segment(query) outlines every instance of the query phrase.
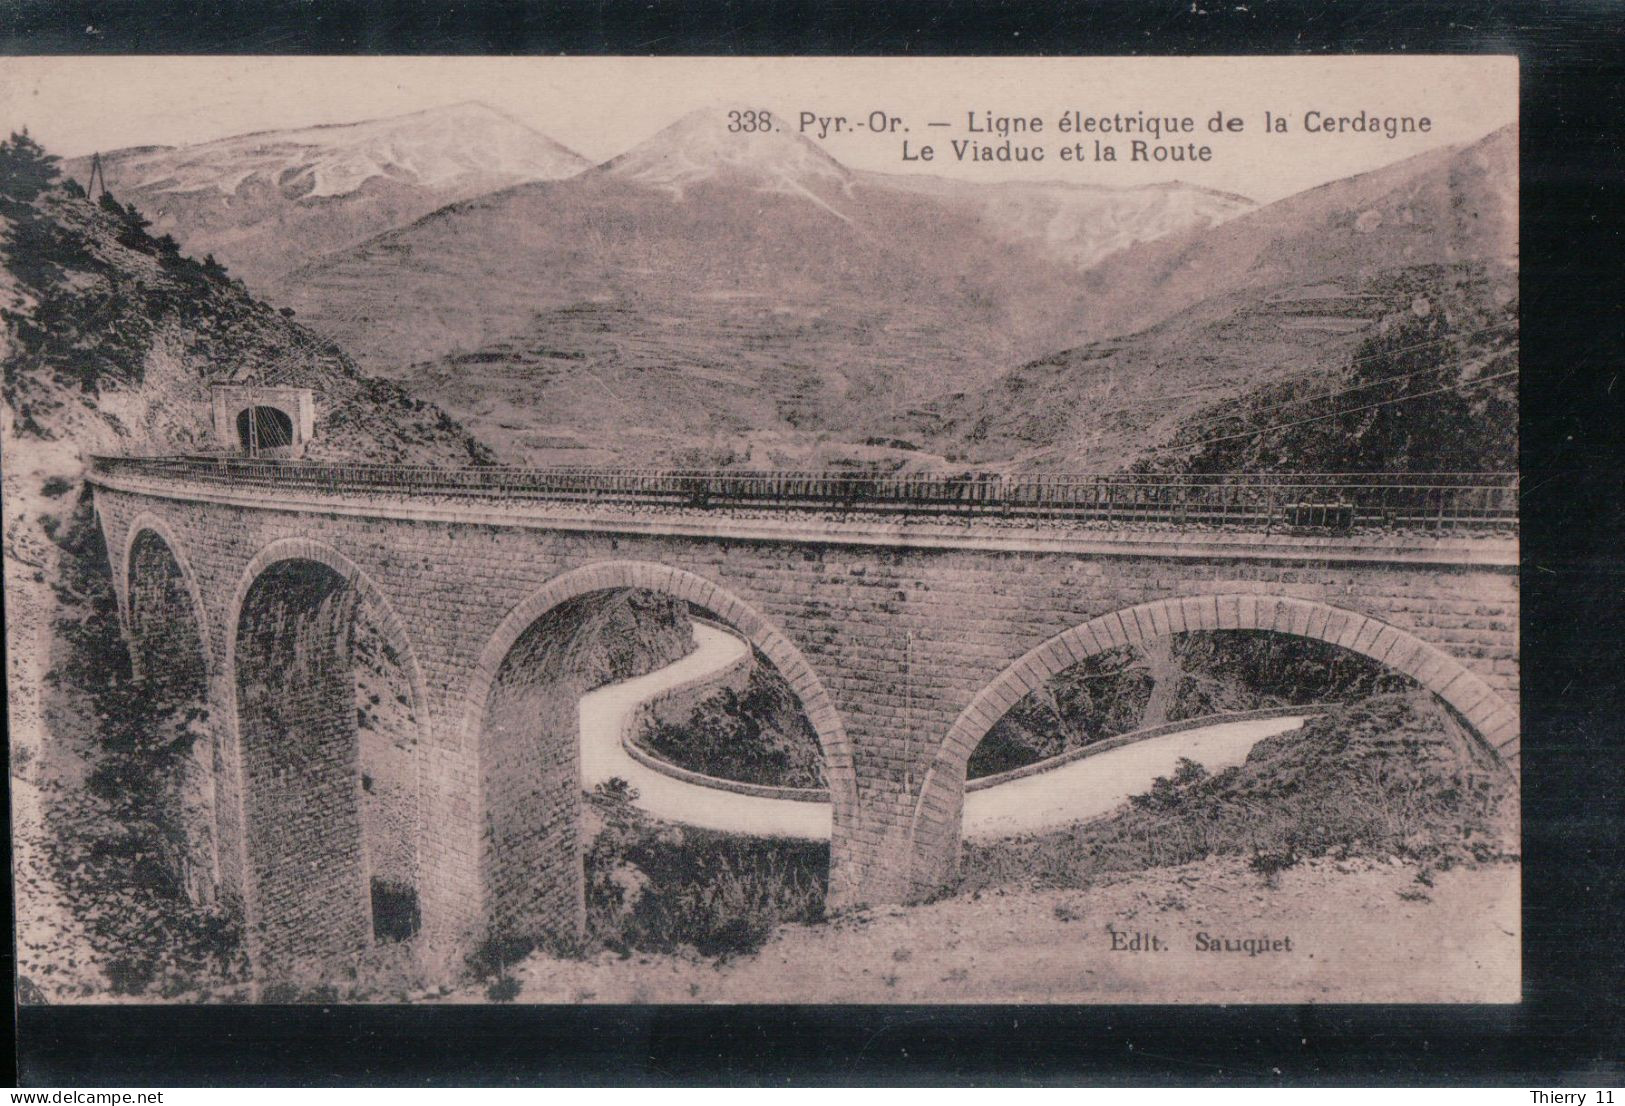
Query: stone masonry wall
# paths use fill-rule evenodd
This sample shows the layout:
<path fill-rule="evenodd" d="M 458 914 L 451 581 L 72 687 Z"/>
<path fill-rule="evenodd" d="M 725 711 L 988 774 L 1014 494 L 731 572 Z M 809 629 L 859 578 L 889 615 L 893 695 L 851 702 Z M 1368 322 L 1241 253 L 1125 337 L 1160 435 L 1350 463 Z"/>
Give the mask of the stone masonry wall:
<path fill-rule="evenodd" d="M 1514 567 L 1340 558 L 1335 547 L 1306 548 L 1304 557 L 1255 556 L 1230 548 L 1205 556 L 1199 539 L 1124 546 L 1122 553 L 1071 553 L 1017 548 L 895 547 L 881 537 L 871 544 L 808 543 L 804 538 L 738 540 L 727 535 L 617 532 L 281 510 L 98 489 L 97 502 L 112 549 L 122 550 L 128 527 L 143 513 L 159 515 L 182 540 L 214 627 L 234 625 L 233 601 L 250 560 L 273 543 L 293 538 L 353 563 L 397 616 L 425 689 L 429 748 L 425 756 L 425 925 L 438 909 L 453 931 L 470 923 L 462 904 L 485 894 L 469 851 L 479 852 L 479 720 L 501 656 L 492 643 L 518 618 L 523 626 L 576 589 L 628 584 L 676 593 L 752 640 L 790 680 L 820 736 L 836 809 L 830 892 L 832 907 L 900 899 L 911 893 L 915 827 L 927 775 L 942 765 L 942 744 L 976 697 L 999 682 L 1027 653 L 1096 617 L 1154 601 L 1218 595 L 1299 599 L 1354 613 L 1427 644 L 1430 679 L 1460 688 L 1460 672 L 1491 693 L 1482 710 L 1516 755 L 1517 581 Z"/>
<path fill-rule="evenodd" d="M 567 656 L 553 646 L 559 620 L 543 620 L 526 632 L 503 663 L 493 687 L 486 715 L 481 774 L 485 815 L 482 862 L 490 932 L 495 936 L 530 939 L 581 936 L 585 926 L 584 844 L 580 828 L 579 694 Z"/>
<path fill-rule="evenodd" d="M 355 699 L 362 779 L 362 817 L 369 876 L 396 891 L 410 889 L 415 895 L 418 882 L 417 857 L 419 732 L 412 709 L 410 688 L 393 653 L 379 634 L 364 604 L 359 612 L 354 644 L 356 680 Z"/>
<path fill-rule="evenodd" d="M 362 842 L 353 665 L 350 653 L 358 594 L 327 567 L 306 562 L 284 562 L 261 577 L 247 597 L 238 633 L 238 697 L 243 755 L 244 806 L 250 894 L 250 951 L 264 969 L 295 971 L 317 959 L 361 953 L 372 944 L 372 921 Z"/>
<path fill-rule="evenodd" d="M 167 847 L 166 860 L 176 880 L 194 903 L 212 904 L 218 896 L 218 866 L 215 847 L 215 745 L 207 714 L 207 664 L 199 619 L 201 614 L 174 556 L 158 534 L 145 530 L 133 544 L 128 572 L 128 622 L 133 665 L 155 717 L 163 727 L 178 726 L 195 735 L 193 746 L 179 759 L 170 778 L 163 781 L 163 804 L 158 816 Z"/>

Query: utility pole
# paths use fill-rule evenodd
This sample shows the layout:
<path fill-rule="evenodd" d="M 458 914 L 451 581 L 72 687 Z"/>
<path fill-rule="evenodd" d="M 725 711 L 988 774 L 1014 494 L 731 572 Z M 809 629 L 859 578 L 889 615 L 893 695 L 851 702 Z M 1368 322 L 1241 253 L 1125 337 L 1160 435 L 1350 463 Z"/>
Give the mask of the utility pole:
<path fill-rule="evenodd" d="M 96 188 L 99 180 L 101 190 L 100 195 L 104 197 L 107 193 L 105 174 L 98 151 L 93 154 L 89 177 L 86 192 L 87 196 Z"/>

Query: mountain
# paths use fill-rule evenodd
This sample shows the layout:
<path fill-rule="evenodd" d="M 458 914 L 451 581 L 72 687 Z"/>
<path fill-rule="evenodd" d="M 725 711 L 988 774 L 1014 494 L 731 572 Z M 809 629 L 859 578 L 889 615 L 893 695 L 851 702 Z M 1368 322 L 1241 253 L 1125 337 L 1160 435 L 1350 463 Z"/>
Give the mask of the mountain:
<path fill-rule="evenodd" d="M 820 185 L 836 187 L 849 199 L 855 186 L 926 198 L 963 211 L 1010 241 L 1036 247 L 1043 256 L 1081 269 L 1121 249 L 1180 230 L 1214 225 L 1257 207 L 1247 198 L 1174 181 L 1150 186 L 1118 188 L 1055 181 L 978 183 L 922 174 L 908 175 L 850 171 L 809 141 L 781 132 L 759 135 L 730 134 L 716 113 L 700 111 L 683 118 L 650 142 L 608 162 L 604 171 L 682 197 L 688 185 L 724 177 L 743 178 L 760 190 L 800 196 L 819 204 Z M 840 215 L 840 203 L 832 203 L 829 210 Z"/>
<path fill-rule="evenodd" d="M 1080 339 L 1077 256 L 1214 217 L 1243 201 L 1185 198 L 1185 187 L 1134 192 L 1058 187 L 997 192 L 1026 200 L 1007 219 L 988 216 L 1003 202 L 965 187 L 850 171 L 803 137 L 783 132 L 728 133 L 723 111 L 689 114 L 625 154 L 568 180 L 528 184 L 461 203 L 300 268 L 278 284 L 275 294 L 373 370 L 394 376 L 444 403 L 514 461 L 674 457 L 698 447 L 709 457 L 761 448 L 761 459 L 800 458 L 823 438 L 861 439 L 867 426 L 929 394 L 980 383 L 1002 368 Z M 1064 227 L 1088 228 L 1063 245 Z M 1101 212 L 1099 233 L 1084 213 Z"/>
<path fill-rule="evenodd" d="M 886 432 L 964 462 L 1038 469 L 1113 470 L 1141 462 L 1164 468 L 1166 447 L 1182 442 L 1175 455 L 1204 470 L 1295 468 L 1312 458 L 1334 467 L 1505 466 L 1515 453 L 1515 435 L 1474 432 L 1472 412 L 1434 401 L 1435 430 L 1373 435 L 1371 418 L 1360 426 L 1326 417 L 1286 440 L 1269 437 L 1269 447 L 1183 448 L 1186 442 L 1273 424 L 1245 417 L 1246 402 L 1270 403 L 1369 379 L 1351 370 L 1350 360 L 1390 333 L 1415 329 L 1417 304 L 1426 307 L 1430 341 L 1494 324 L 1512 344 L 1517 273 L 1516 130 L 1509 126 L 1465 147 L 1446 148 L 1298 194 L 1206 229 L 1184 232 L 1117 252 L 1082 277 L 1090 329 L 1106 337 L 1020 365 L 984 386 L 917 407 Z M 1504 358 L 1506 350 L 1461 338 L 1427 347 L 1432 354 L 1463 359 L 1470 375 L 1485 359 Z M 1474 412 L 1501 419 L 1515 382 L 1485 388 Z M 1333 409 L 1295 404 L 1273 421 L 1331 414 Z M 1343 401 L 1356 406 L 1401 394 L 1376 388 Z M 1444 368 L 1422 379 L 1439 388 L 1453 385 Z M 1412 359 L 1400 368 L 1412 373 L 1423 366 Z"/>
<path fill-rule="evenodd" d="M 722 112 L 702 109 L 687 114 L 640 145 L 605 163 L 600 170 L 606 176 L 670 193 L 674 199 L 683 199 L 689 187 L 729 179 L 761 192 L 774 192 L 801 197 L 823 206 L 825 189 L 835 188 L 850 198 L 854 175 L 810 141 L 784 131 L 750 133 L 729 131 Z M 839 218 L 847 217 L 830 208 Z"/>
<path fill-rule="evenodd" d="M 1383 270 L 1407 266 L 1482 261 L 1515 267 L 1517 258 L 1517 128 L 1511 124 L 1468 146 L 1443 148 L 1299 193 L 1214 226 L 1175 233 L 1116 253 L 1090 268 L 1084 278 L 1087 330 L 1097 338 L 1132 333 L 1171 317 L 1201 301 L 1229 293 L 1287 285 L 1309 285 L 1324 279 L 1357 279 Z"/>
<path fill-rule="evenodd" d="M 449 203 L 527 181 L 568 177 L 591 164 L 567 148 L 487 105 L 471 102 L 379 120 L 254 133 L 183 147 L 148 146 L 117 150 L 101 156 L 108 189 L 152 220 L 158 233 L 170 233 L 193 255 L 212 254 L 256 287 L 314 257 L 409 222 Z M 65 164 L 66 173 L 83 183 L 89 180 L 90 158 L 77 158 Z"/>
<path fill-rule="evenodd" d="M 1119 188 L 1053 181 L 977 183 L 925 175 L 868 174 L 878 186 L 930 196 L 943 203 L 966 205 L 1003 236 L 1035 247 L 1042 255 L 1084 270 L 1119 251 L 1175 233 L 1200 231 L 1256 209 L 1257 205 L 1245 197 L 1174 181 L 1145 186 Z"/>
<path fill-rule="evenodd" d="M 1503 265 L 1464 262 L 1395 268 L 1364 276 L 1251 289 L 1214 297 L 1138 333 L 1087 344 L 1021 365 L 982 388 L 921 405 L 899 419 L 889 432 L 961 464 L 1024 471 L 1108 472 L 1140 467 L 1163 471 L 1274 471 L 1474 470 L 1516 467 L 1516 379 L 1478 390 L 1477 378 L 1516 364 L 1517 272 Z M 1338 412 L 1469 383 L 1476 408 L 1429 396 L 1333 418 Z M 1302 421 L 1300 425 L 1262 436 L 1247 431 Z M 1398 415 L 1409 415 L 1409 426 L 1397 433 L 1386 427 Z"/>

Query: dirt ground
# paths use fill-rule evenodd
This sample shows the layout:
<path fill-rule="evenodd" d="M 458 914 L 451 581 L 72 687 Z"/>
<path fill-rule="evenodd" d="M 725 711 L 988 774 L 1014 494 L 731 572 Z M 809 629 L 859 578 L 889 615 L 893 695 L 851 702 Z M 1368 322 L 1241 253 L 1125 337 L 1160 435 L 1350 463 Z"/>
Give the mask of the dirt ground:
<path fill-rule="evenodd" d="M 1428 874 L 1431 885 L 1417 881 L 1421 868 L 1401 862 L 1311 860 L 1280 873 L 1273 888 L 1241 859 L 1224 858 L 1132 875 L 1090 889 L 994 892 L 918 906 L 866 910 L 823 925 L 784 927 L 758 955 L 721 965 L 676 956 L 604 955 L 588 962 L 533 957 L 515 969 L 520 1002 L 1178 1003 L 1517 1002 L 1521 991 L 1520 867 L 1511 862 Z M 1198 934 L 1215 939 L 1265 939 L 1273 951 L 1198 951 Z M 1132 945 L 1136 934 L 1167 947 L 1154 951 L 1113 950 L 1112 944 Z M 451 1001 L 486 1002 L 484 987 L 467 987 L 446 997 Z"/>

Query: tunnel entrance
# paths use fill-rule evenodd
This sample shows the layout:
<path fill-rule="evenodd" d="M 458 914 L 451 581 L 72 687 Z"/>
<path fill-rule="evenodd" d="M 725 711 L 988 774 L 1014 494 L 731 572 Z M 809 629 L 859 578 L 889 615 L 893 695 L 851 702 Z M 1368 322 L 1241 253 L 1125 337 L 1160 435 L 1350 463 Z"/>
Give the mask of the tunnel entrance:
<path fill-rule="evenodd" d="M 242 410 L 236 417 L 236 427 L 239 445 L 246 452 L 252 455 L 267 451 L 286 450 L 292 447 L 295 441 L 293 420 L 279 408 L 262 405 L 256 405 Z"/>

